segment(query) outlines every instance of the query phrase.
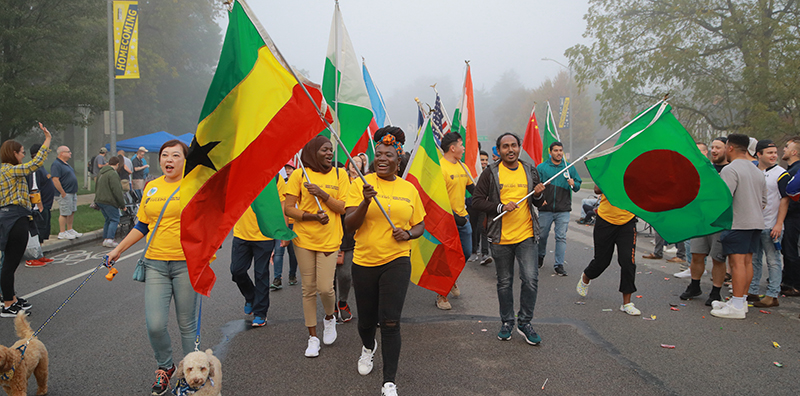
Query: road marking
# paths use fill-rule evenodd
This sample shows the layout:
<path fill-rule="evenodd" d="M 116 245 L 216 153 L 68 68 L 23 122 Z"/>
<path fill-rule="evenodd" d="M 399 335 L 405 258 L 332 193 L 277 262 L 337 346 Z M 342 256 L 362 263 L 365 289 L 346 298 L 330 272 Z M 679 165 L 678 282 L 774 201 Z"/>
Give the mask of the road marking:
<path fill-rule="evenodd" d="M 82 278 L 90 274 L 95 269 L 93 268 L 91 269 L 73 276 L 48 286 L 35 291 L 26 295 L 22 296 L 22 298 L 27 299 L 50 290 L 57 287 L 77 279 Z M 118 263 L 129 258 L 137 255 L 141 253 L 144 249 L 142 249 L 124 256 L 116 262 Z"/>

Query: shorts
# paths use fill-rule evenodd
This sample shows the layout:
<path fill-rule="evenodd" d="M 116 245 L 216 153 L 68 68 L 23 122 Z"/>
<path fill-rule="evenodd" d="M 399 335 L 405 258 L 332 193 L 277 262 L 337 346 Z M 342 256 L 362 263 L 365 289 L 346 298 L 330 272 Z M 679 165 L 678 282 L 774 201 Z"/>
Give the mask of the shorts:
<path fill-rule="evenodd" d="M 144 180 L 145 179 L 133 179 L 132 182 L 132 188 L 135 190 L 143 190 L 145 185 Z"/>
<path fill-rule="evenodd" d="M 60 216 L 69 216 L 77 211 L 77 194 L 74 193 L 72 194 L 67 193 L 65 197 L 58 197 Z"/>
<path fill-rule="evenodd" d="M 720 239 L 721 232 L 716 233 L 691 239 L 691 254 L 701 254 L 709 256 L 714 260 L 725 263 L 726 259 Z"/>
<path fill-rule="evenodd" d="M 756 229 L 750 230 L 726 230 L 721 232 L 720 240 L 722 245 L 723 252 L 726 256 L 732 254 L 747 254 L 754 253 L 756 248 L 760 243 L 760 239 L 762 230 Z"/>

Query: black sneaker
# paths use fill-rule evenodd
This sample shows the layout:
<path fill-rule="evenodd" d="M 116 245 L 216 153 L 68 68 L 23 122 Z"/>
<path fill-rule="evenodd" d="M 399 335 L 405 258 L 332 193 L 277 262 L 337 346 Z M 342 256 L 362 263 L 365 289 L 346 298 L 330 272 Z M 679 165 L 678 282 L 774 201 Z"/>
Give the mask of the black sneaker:
<path fill-rule="evenodd" d="M 491 257 L 485 257 L 480 263 L 481 266 L 484 266 L 489 264 L 493 262 L 493 258 Z"/>
<path fill-rule="evenodd" d="M 527 323 L 523 325 L 518 325 L 517 330 L 520 334 L 524 336 L 527 343 L 535 346 L 540 344 L 542 340 L 540 336 L 534 331 L 530 323 Z"/>
<path fill-rule="evenodd" d="M 23 310 L 29 310 L 31 307 L 32 309 L 32 304 L 25 299 L 20 297 L 17 297 L 17 301 Z"/>
<path fill-rule="evenodd" d="M 22 311 L 26 313 L 26 317 L 30 315 L 29 311 L 23 309 L 17 302 L 8 307 L 3 307 L 0 313 L 0 317 L 5 317 L 12 318 L 16 317 L 19 312 Z"/>
<path fill-rule="evenodd" d="M 349 305 L 346 303 L 348 302 L 340 301 L 337 304 L 337 308 L 339 313 L 339 317 L 342 323 L 345 323 L 351 321 L 353 317 Z"/>
<path fill-rule="evenodd" d="M 538 268 L 542 268 L 544 261 L 544 256 L 539 256 L 538 259 Z"/>
<path fill-rule="evenodd" d="M 514 323 L 512 322 L 504 322 L 501 327 L 500 331 L 499 331 L 497 336 L 499 340 L 503 341 L 507 341 L 511 339 Z"/>
<path fill-rule="evenodd" d="M 560 276 L 567 276 L 567 272 L 564 270 L 563 265 L 557 265 L 559 266 L 555 266 L 554 269 L 555 273 Z"/>
<path fill-rule="evenodd" d="M 699 287 L 695 288 L 693 288 L 691 284 L 687 287 L 687 288 L 684 293 L 683 293 L 678 297 L 682 300 L 688 300 L 695 297 L 702 295 L 702 291 Z"/>
<path fill-rule="evenodd" d="M 721 295 L 719 294 L 714 294 L 710 293 L 708 298 L 705 303 L 706 306 L 712 306 L 713 301 L 724 301 L 721 297 Z"/>
<path fill-rule="evenodd" d="M 297 285 L 298 283 L 296 276 L 290 276 L 289 279 L 289 285 L 292 286 Z"/>
<path fill-rule="evenodd" d="M 153 384 L 152 388 L 151 395 L 157 396 L 161 396 L 167 394 L 170 390 L 170 379 L 176 369 L 174 363 L 170 369 L 160 368 L 156 370 L 156 378 Z"/>
<path fill-rule="evenodd" d="M 278 290 L 282 289 L 282 279 L 280 278 L 275 278 L 270 286 L 270 289 L 273 290 Z"/>

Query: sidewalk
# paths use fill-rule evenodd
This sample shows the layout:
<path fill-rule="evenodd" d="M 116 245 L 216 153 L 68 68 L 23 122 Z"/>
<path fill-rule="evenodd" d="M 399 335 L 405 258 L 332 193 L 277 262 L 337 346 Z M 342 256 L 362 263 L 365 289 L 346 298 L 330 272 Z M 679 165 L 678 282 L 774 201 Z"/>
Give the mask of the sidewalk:
<path fill-rule="evenodd" d="M 89 243 L 102 239 L 102 229 L 100 229 L 84 233 L 80 238 L 78 238 L 71 240 L 59 240 L 57 234 L 51 235 L 49 239 L 44 241 L 42 245 L 42 250 L 45 256 L 52 252 L 63 250 Z M 87 194 L 77 196 L 78 205 L 87 205 L 95 201 L 94 200 L 95 194 Z"/>

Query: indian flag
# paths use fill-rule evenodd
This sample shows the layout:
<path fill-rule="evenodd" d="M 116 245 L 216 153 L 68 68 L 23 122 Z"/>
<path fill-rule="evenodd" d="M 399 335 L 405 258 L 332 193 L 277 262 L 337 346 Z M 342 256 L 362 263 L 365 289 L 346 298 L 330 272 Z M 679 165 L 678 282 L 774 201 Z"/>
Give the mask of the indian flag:
<path fill-rule="evenodd" d="M 475 114 L 473 90 L 470 67 L 467 62 L 466 74 L 465 78 L 462 97 L 454 113 L 453 122 L 451 130 L 459 133 L 464 140 L 465 151 L 464 156 L 464 162 L 469 170 L 473 178 L 477 178 L 481 169 Z"/>
<path fill-rule="evenodd" d="M 370 99 L 366 86 L 361 73 L 361 68 L 337 3 L 332 23 L 323 78 L 322 89 L 325 100 L 332 107 L 335 114 L 334 128 L 338 133 L 348 152 L 352 151 L 365 133 L 373 117 Z M 345 153 L 339 152 L 340 158 L 346 158 Z"/>
<path fill-rule="evenodd" d="M 465 260 L 460 241 L 458 231 L 452 211 L 440 165 L 441 155 L 434 139 L 430 120 L 426 120 L 418 148 L 414 150 L 404 177 L 417 188 L 427 213 L 425 220 L 425 231 L 422 237 L 411 241 L 411 262 L 412 266 L 411 281 L 417 285 L 433 291 L 441 295 L 448 295 L 465 265 Z"/>
<path fill-rule="evenodd" d="M 211 259 L 236 222 L 284 165 L 306 142 L 325 128 L 320 112 L 326 111 L 319 86 L 303 80 L 301 85 L 281 56 L 272 40 L 244 1 L 237 0 L 228 13 L 230 19 L 218 65 L 201 112 L 200 120 L 185 163 L 184 177 L 181 186 L 181 243 L 186 256 L 190 279 L 195 291 L 208 296 L 217 278 L 209 265 Z"/>

